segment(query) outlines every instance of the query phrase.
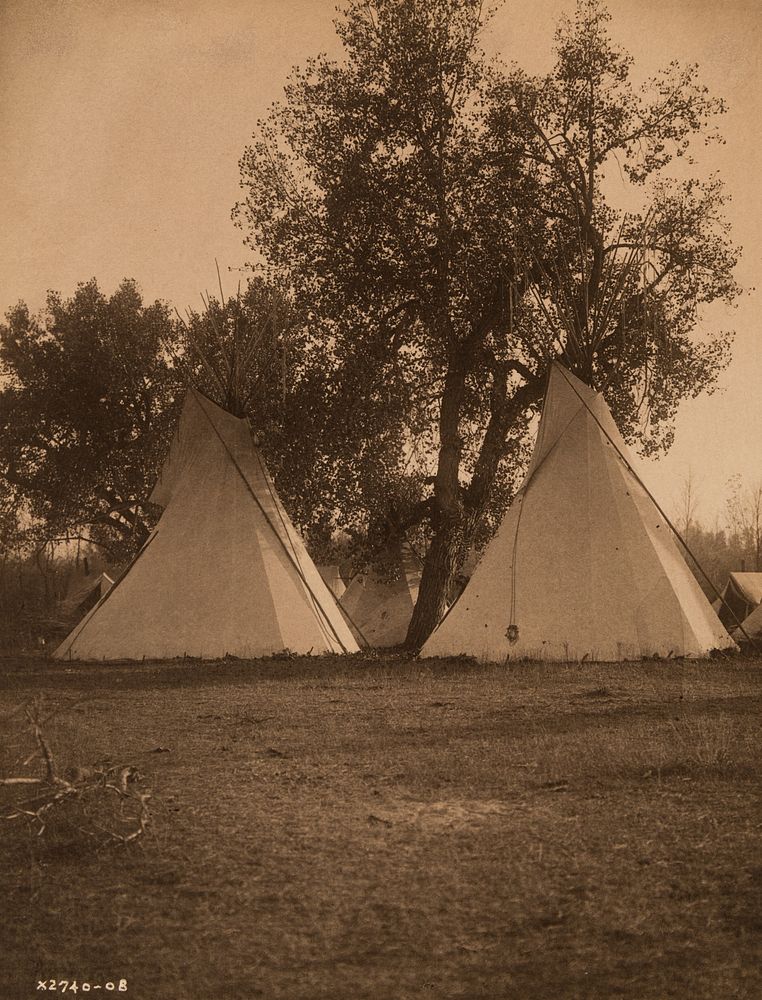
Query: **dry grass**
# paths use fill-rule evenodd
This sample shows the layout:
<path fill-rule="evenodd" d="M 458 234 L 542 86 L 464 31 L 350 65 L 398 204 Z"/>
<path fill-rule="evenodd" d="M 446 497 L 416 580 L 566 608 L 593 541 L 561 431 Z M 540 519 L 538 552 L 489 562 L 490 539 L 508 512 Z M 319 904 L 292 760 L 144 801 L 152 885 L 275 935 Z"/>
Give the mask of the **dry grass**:
<path fill-rule="evenodd" d="M 601 666 L 532 664 L 485 668 L 462 662 L 353 659 L 89 666 L 6 662 L 0 677 L 0 715 L 6 715 L 36 692 L 71 709 L 57 717 L 51 738 L 71 766 L 111 757 L 137 766 L 152 786 L 154 823 L 144 845 L 87 857 L 29 850 L 0 875 L 7 971 L 3 1000 L 32 997 L 37 978 L 108 980 L 126 976 L 132 1000 L 353 1000 L 590 998 L 756 1000 L 762 995 L 762 812 L 759 787 L 761 663 L 748 661 Z M 14 719 L 5 718 L 6 745 L 0 775 L 17 772 Z"/>

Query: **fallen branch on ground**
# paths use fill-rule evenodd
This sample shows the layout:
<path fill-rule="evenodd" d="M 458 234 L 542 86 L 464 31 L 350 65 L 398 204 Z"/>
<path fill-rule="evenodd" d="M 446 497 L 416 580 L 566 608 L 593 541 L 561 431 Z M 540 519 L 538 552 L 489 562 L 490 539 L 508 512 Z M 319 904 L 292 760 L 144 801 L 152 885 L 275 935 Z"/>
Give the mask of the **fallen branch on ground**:
<path fill-rule="evenodd" d="M 55 759 L 43 726 L 51 716 L 42 717 L 42 705 L 39 699 L 25 706 L 27 726 L 36 743 L 35 751 L 24 761 L 25 766 L 38 758 L 45 768 L 42 776 L 12 776 L 0 779 L 0 787 L 35 786 L 33 796 L 0 804 L 0 821 L 26 821 L 36 836 L 41 837 L 53 827 L 59 836 L 71 840 L 72 835 L 79 835 L 96 845 L 132 843 L 145 833 L 150 821 L 149 804 L 151 792 L 141 787 L 142 776 L 133 765 L 99 765 L 67 768 L 62 777 L 58 772 Z"/>

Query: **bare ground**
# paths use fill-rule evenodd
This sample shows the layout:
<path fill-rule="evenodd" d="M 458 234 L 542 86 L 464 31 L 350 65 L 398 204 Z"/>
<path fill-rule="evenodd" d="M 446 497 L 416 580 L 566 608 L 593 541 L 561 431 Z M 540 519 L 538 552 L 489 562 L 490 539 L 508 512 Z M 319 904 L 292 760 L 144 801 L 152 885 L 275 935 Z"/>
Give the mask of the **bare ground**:
<path fill-rule="evenodd" d="M 0 661 L 0 776 L 33 772 L 18 708 L 38 693 L 59 713 L 48 725 L 60 766 L 110 759 L 137 765 L 153 790 L 153 826 L 141 845 L 103 851 L 30 841 L 18 823 L 2 826 L 0 997 L 6 1000 L 40 997 L 38 979 L 100 984 L 126 979 L 131 1000 L 411 1000 L 415 998 L 630 998 L 634 1000 L 758 1000 L 762 995 L 762 795 L 760 791 L 762 662 L 745 660 L 627 664 L 476 666 L 467 662 L 355 658 L 208 663 L 85 665 L 13 660 Z"/>

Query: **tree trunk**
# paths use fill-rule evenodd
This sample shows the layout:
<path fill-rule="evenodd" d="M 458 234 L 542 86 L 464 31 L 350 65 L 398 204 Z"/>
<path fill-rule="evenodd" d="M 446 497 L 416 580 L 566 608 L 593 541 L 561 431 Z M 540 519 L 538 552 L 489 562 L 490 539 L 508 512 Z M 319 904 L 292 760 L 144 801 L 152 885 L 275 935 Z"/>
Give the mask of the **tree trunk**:
<path fill-rule="evenodd" d="M 466 371 L 464 352 L 462 348 L 452 356 L 445 381 L 439 421 L 440 443 L 437 472 L 434 485 L 431 519 L 434 535 L 424 565 L 418 597 L 404 645 L 415 650 L 420 648 L 433 630 L 444 612 L 451 583 L 459 567 L 462 513 L 462 502 L 459 478 L 462 448 L 459 426 L 464 395 Z"/>
<path fill-rule="evenodd" d="M 473 526 L 466 526 L 466 537 L 473 533 L 489 502 L 494 482 L 500 463 L 506 457 L 505 439 L 513 423 L 527 410 L 538 402 L 542 397 L 545 385 L 545 375 L 544 371 L 529 379 L 508 398 L 507 393 L 507 374 L 504 370 L 501 380 L 496 377 L 492 395 L 491 414 L 471 481 L 465 496 L 466 515 L 468 520 L 473 519 Z"/>
<path fill-rule="evenodd" d="M 471 483 L 463 498 L 458 476 L 460 465 L 460 439 L 456 432 L 458 449 L 445 447 L 445 431 L 440 429 L 441 442 L 438 471 L 434 492 L 435 510 L 439 520 L 435 524 L 434 537 L 425 561 L 418 598 L 406 639 L 406 646 L 418 651 L 443 616 L 466 550 L 486 509 L 500 462 L 505 455 L 505 438 L 513 419 L 541 398 L 545 382 L 544 373 L 520 387 L 510 399 L 506 400 L 506 380 L 496 380 L 491 416 Z M 440 428 L 450 419 L 455 395 L 455 385 L 450 386 L 448 377 L 443 398 Z M 453 399 L 445 406 L 448 389 L 452 392 Z M 464 383 L 464 377 L 460 391 L 460 402 Z"/>
<path fill-rule="evenodd" d="M 462 533 L 459 524 L 452 524 L 439 530 L 434 536 L 424 564 L 418 598 L 410 624 L 405 644 L 409 648 L 417 651 L 421 647 L 443 616 L 447 606 L 447 598 L 453 582 L 462 562 Z"/>

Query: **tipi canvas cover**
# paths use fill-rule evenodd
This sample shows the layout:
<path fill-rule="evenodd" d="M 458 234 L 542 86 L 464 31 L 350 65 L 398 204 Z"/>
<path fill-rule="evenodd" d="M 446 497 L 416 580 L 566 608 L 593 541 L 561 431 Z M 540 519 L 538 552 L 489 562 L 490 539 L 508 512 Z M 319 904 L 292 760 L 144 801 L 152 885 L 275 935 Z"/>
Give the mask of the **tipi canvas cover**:
<path fill-rule="evenodd" d="M 150 500 L 165 509 L 160 522 L 128 570 L 56 651 L 57 658 L 92 659 L 132 659 L 189 656 L 215 659 L 228 654 L 246 658 L 267 655 L 287 649 L 297 653 L 347 652 L 358 649 L 335 601 L 307 553 L 302 540 L 281 505 L 246 421 L 230 414 L 193 389 L 188 393 L 169 454 Z"/>
<path fill-rule="evenodd" d="M 556 363 L 551 370 L 537 441 L 527 477 L 500 527 L 481 558 L 463 594 L 423 647 L 422 656 L 470 655 L 489 662 L 518 658 L 613 661 L 655 656 L 698 656 L 734 645 L 681 556 L 667 524 L 629 467 L 631 459 L 603 397 Z"/>
<path fill-rule="evenodd" d="M 396 555 L 397 572 L 392 580 L 386 580 L 382 575 L 372 571 L 366 574 L 359 574 L 353 578 L 341 599 L 341 604 L 352 624 L 358 628 L 362 637 L 370 646 L 383 647 L 398 645 L 404 642 L 417 598 L 421 572 L 419 561 L 407 544 Z"/>

